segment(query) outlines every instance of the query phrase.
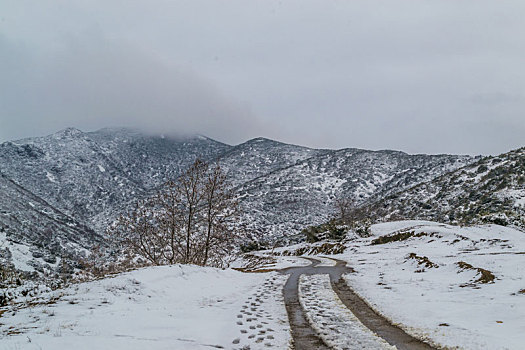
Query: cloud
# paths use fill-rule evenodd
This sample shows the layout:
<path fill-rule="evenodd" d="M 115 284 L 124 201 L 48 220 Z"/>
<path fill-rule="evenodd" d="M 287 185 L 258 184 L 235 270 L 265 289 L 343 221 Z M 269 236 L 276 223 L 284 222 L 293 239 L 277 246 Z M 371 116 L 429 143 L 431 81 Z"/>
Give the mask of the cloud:
<path fill-rule="evenodd" d="M 226 96 L 210 82 L 190 70 L 179 67 L 168 60 L 124 42 L 112 40 L 92 33 L 86 37 L 72 36 L 62 42 L 61 49 L 51 54 L 35 54 L 22 45 L 16 45 L 0 37 L 0 51 L 6 59 L 0 84 L 1 131 L 0 138 L 11 138 L 19 132 L 40 134 L 71 126 L 89 130 L 109 126 L 123 126 L 136 127 L 153 132 L 184 134 L 200 133 L 219 138 L 230 138 L 232 132 L 252 132 L 263 129 L 248 107 Z"/>
<path fill-rule="evenodd" d="M 27 2 L 23 0 L 6 0 L 0 19 L 0 54 L 0 139 L 43 134 L 68 126 L 84 129 L 123 125 L 183 133 L 198 132 L 233 144 L 252 137 L 264 136 L 287 142 L 317 147 L 358 147 L 372 149 L 398 149 L 414 153 L 498 153 L 524 145 L 517 131 L 525 130 L 525 70 L 523 66 L 525 39 L 516 33 L 525 32 L 525 2 L 518 0 L 417 1 L 253 0 L 231 0 L 224 2 L 209 0 L 165 0 L 65 1 Z"/>

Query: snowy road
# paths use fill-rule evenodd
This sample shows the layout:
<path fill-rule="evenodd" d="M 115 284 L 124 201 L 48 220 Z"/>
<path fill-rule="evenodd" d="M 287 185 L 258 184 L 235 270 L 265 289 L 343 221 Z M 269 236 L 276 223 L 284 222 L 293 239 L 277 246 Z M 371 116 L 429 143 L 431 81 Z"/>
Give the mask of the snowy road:
<path fill-rule="evenodd" d="M 360 298 L 351 290 L 341 277 L 345 273 L 350 273 L 354 271 L 345 262 L 337 259 L 334 266 L 319 266 L 321 261 L 311 258 L 305 258 L 311 261 L 311 265 L 307 266 L 293 267 L 282 269 L 281 273 L 290 275 L 283 289 L 285 303 L 290 323 L 291 331 L 295 348 L 303 350 L 316 349 L 357 349 L 366 348 L 366 344 L 375 343 L 384 348 L 389 348 L 388 343 L 398 349 L 414 350 L 433 349 L 431 346 L 409 335 L 399 328 L 390 324 L 386 319 L 376 313 Z M 324 305 L 339 306 L 340 311 L 347 314 L 341 319 L 340 315 L 326 315 L 325 319 L 315 311 L 323 301 L 323 296 L 327 296 Z M 313 281 L 303 280 L 303 276 L 324 275 L 329 276 L 330 286 L 314 283 L 307 286 L 301 285 Z M 350 330 L 351 334 L 346 334 L 336 329 L 344 325 L 351 326 Z M 326 327 L 334 331 L 323 333 L 322 327 Z M 333 339 L 335 334 L 341 339 Z M 305 289 L 309 292 L 301 294 Z M 327 338 L 328 333 L 332 339 Z M 336 324 L 339 319 L 340 325 Z"/>

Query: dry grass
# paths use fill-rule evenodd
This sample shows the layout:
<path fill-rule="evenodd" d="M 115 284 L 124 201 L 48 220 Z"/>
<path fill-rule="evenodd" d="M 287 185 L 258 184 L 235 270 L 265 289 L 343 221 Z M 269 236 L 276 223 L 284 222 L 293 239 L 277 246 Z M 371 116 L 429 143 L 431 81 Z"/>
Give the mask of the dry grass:
<path fill-rule="evenodd" d="M 494 283 L 495 278 L 494 274 L 490 271 L 482 268 L 475 267 L 463 261 L 459 261 L 461 262 L 456 263 L 459 267 L 460 269 L 465 270 L 476 270 L 481 276 L 476 280 L 472 282 L 474 283 L 466 284 L 462 285 L 462 287 L 468 286 L 472 286 L 472 284 L 480 283 L 481 284 Z"/>
<path fill-rule="evenodd" d="M 245 261 L 245 265 L 239 268 L 235 268 L 235 270 L 243 272 L 256 273 L 270 272 L 276 270 L 267 265 L 272 265 L 277 262 L 275 258 L 268 256 L 261 256 L 250 254 L 245 254 L 244 257 Z"/>
<path fill-rule="evenodd" d="M 295 250 L 287 250 L 283 251 L 280 255 L 285 256 L 293 256 L 314 255 L 324 254 L 331 255 L 340 254 L 344 252 L 347 247 L 340 243 L 331 243 L 327 242 L 320 245 L 312 245 L 299 248 Z"/>
<path fill-rule="evenodd" d="M 424 267 L 429 268 L 439 268 L 439 265 L 429 260 L 428 257 L 424 256 L 419 256 L 414 253 L 410 253 L 407 257 L 407 259 L 413 259 L 417 261 L 418 265 L 424 265 Z"/>
<path fill-rule="evenodd" d="M 372 240 L 371 244 L 373 245 L 384 244 L 394 242 L 403 241 L 413 237 L 434 236 L 431 234 L 429 234 L 425 232 L 421 232 L 416 234 L 415 231 L 403 231 L 401 232 L 397 232 L 392 234 L 381 236 L 373 240 Z"/>
<path fill-rule="evenodd" d="M 245 273 L 265 273 L 269 272 L 278 271 L 275 269 L 255 269 L 237 268 L 231 268 L 234 270 L 239 271 Z"/>

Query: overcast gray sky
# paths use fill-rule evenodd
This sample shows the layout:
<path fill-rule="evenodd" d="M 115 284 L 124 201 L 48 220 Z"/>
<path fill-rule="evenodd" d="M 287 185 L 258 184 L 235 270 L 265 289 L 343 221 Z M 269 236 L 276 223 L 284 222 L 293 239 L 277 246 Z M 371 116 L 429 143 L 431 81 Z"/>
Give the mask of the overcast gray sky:
<path fill-rule="evenodd" d="M 324 148 L 357 147 L 371 149 L 396 149 L 414 153 L 446 153 L 495 154 L 525 145 L 525 1 L 463 0 L 407 1 L 257 0 L 150 0 L 146 1 L 114 0 L 43 1 L 0 0 L 0 141 L 48 134 L 71 125 L 87 131 L 109 126 L 129 126 L 147 128 L 155 132 L 200 133 L 234 145 L 259 135 L 291 143 Z"/>

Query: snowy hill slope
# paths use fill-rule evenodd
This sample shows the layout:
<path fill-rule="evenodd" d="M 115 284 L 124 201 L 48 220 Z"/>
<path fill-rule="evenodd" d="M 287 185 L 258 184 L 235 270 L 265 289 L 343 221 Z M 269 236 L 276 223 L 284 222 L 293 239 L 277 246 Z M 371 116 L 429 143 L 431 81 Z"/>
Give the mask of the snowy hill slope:
<path fill-rule="evenodd" d="M 525 228 L 525 147 L 497 156 L 484 158 L 474 163 L 450 173 L 445 174 L 433 180 L 418 184 L 404 191 L 383 197 L 376 201 L 369 203 L 364 207 L 366 216 L 380 220 L 405 219 L 424 219 L 445 222 L 466 224 L 481 223 L 494 223 Z"/>
<path fill-rule="evenodd" d="M 241 185 L 254 179 L 260 177 L 264 178 L 269 174 L 280 169 L 286 168 L 306 159 L 331 152 L 327 150 L 320 150 L 287 144 L 263 138 L 257 138 L 233 147 L 228 151 L 221 155 L 218 159 L 221 165 L 226 170 L 234 185 Z"/>
<path fill-rule="evenodd" d="M 198 156 L 210 158 L 214 158 L 229 146 L 204 138 L 174 139 L 158 137 L 152 137 L 125 129 L 104 129 L 97 132 L 85 133 L 71 127 L 49 136 L 4 143 L 0 145 L 0 170 L 20 185 L 46 200 L 60 210 L 102 233 L 110 221 L 127 208 L 130 202 L 144 195 L 153 188 L 176 176 Z"/>
<path fill-rule="evenodd" d="M 344 276 L 349 285 L 381 314 L 411 334 L 427 339 L 443 348 L 456 349 L 523 349 L 523 320 L 525 316 L 525 250 L 524 233 L 516 229 L 494 225 L 462 227 L 426 221 L 403 221 L 371 225 L 372 237 L 348 242 L 346 252 L 336 257 L 347 261 L 357 272 Z"/>
<path fill-rule="evenodd" d="M 166 137 L 161 135 L 155 136 L 124 128 L 107 128 L 92 132 L 86 133 L 87 137 L 95 141 L 107 156 L 115 161 L 126 176 L 145 190 L 150 190 L 161 185 L 170 179 L 175 178 L 198 157 L 207 160 L 213 160 L 233 147 L 203 136 L 185 137 Z"/>
<path fill-rule="evenodd" d="M 0 349 L 208 349 L 212 348 L 229 349 L 264 349 L 268 348 L 287 349 L 290 344 L 290 331 L 281 291 L 286 277 L 273 274 L 245 274 L 230 269 L 224 270 L 185 265 L 146 268 L 92 282 L 77 284 L 68 288 L 40 295 L 31 301 L 31 307 L 11 309 L 1 317 L 0 330 Z M 265 302 L 259 306 L 259 312 L 247 321 L 242 315 L 246 307 L 263 294 Z"/>
<path fill-rule="evenodd" d="M 31 272 L 35 271 L 52 274 L 58 272 L 58 260 L 62 261 L 73 267 L 77 265 L 82 256 L 82 252 L 88 249 L 94 244 L 102 242 L 102 237 L 89 228 L 58 210 L 44 200 L 16 184 L 4 174 L 0 173 L 0 233 L 0 262 L 4 267 L 13 264 L 14 268 L 22 271 Z"/>
<path fill-rule="evenodd" d="M 409 155 L 403 152 L 387 151 L 371 151 L 355 149 L 344 149 L 335 151 L 324 151 L 289 166 L 278 169 L 264 176 L 259 177 L 240 186 L 243 207 L 249 227 L 253 230 L 262 230 L 263 234 L 270 232 L 277 236 L 296 233 L 306 226 L 323 222 L 334 212 L 334 200 L 339 197 L 352 198 L 356 206 L 373 196 L 380 196 L 412 186 L 422 181 L 428 180 L 472 162 L 474 158 L 467 156 L 435 155 Z"/>
<path fill-rule="evenodd" d="M 204 137 L 170 138 L 147 135 L 128 129 L 107 129 L 86 133 L 70 128 L 48 136 L 0 144 L 0 170 L 21 186 L 41 197 L 66 214 L 102 233 L 108 223 L 138 197 L 144 196 L 169 179 L 175 178 L 197 157 L 220 161 L 232 180 L 246 195 L 245 209 L 262 208 L 271 215 L 284 212 L 283 220 L 304 215 L 303 203 L 314 204 L 320 211 L 306 217 L 319 221 L 331 211 L 331 202 L 336 195 L 355 196 L 359 202 L 373 194 L 406 187 L 459 167 L 471 161 L 472 157 L 411 155 L 400 152 L 386 151 L 377 152 L 353 149 L 338 150 L 316 150 L 260 138 L 235 146 L 229 146 Z M 260 230 L 266 230 L 278 221 L 263 218 L 255 223 Z"/>

